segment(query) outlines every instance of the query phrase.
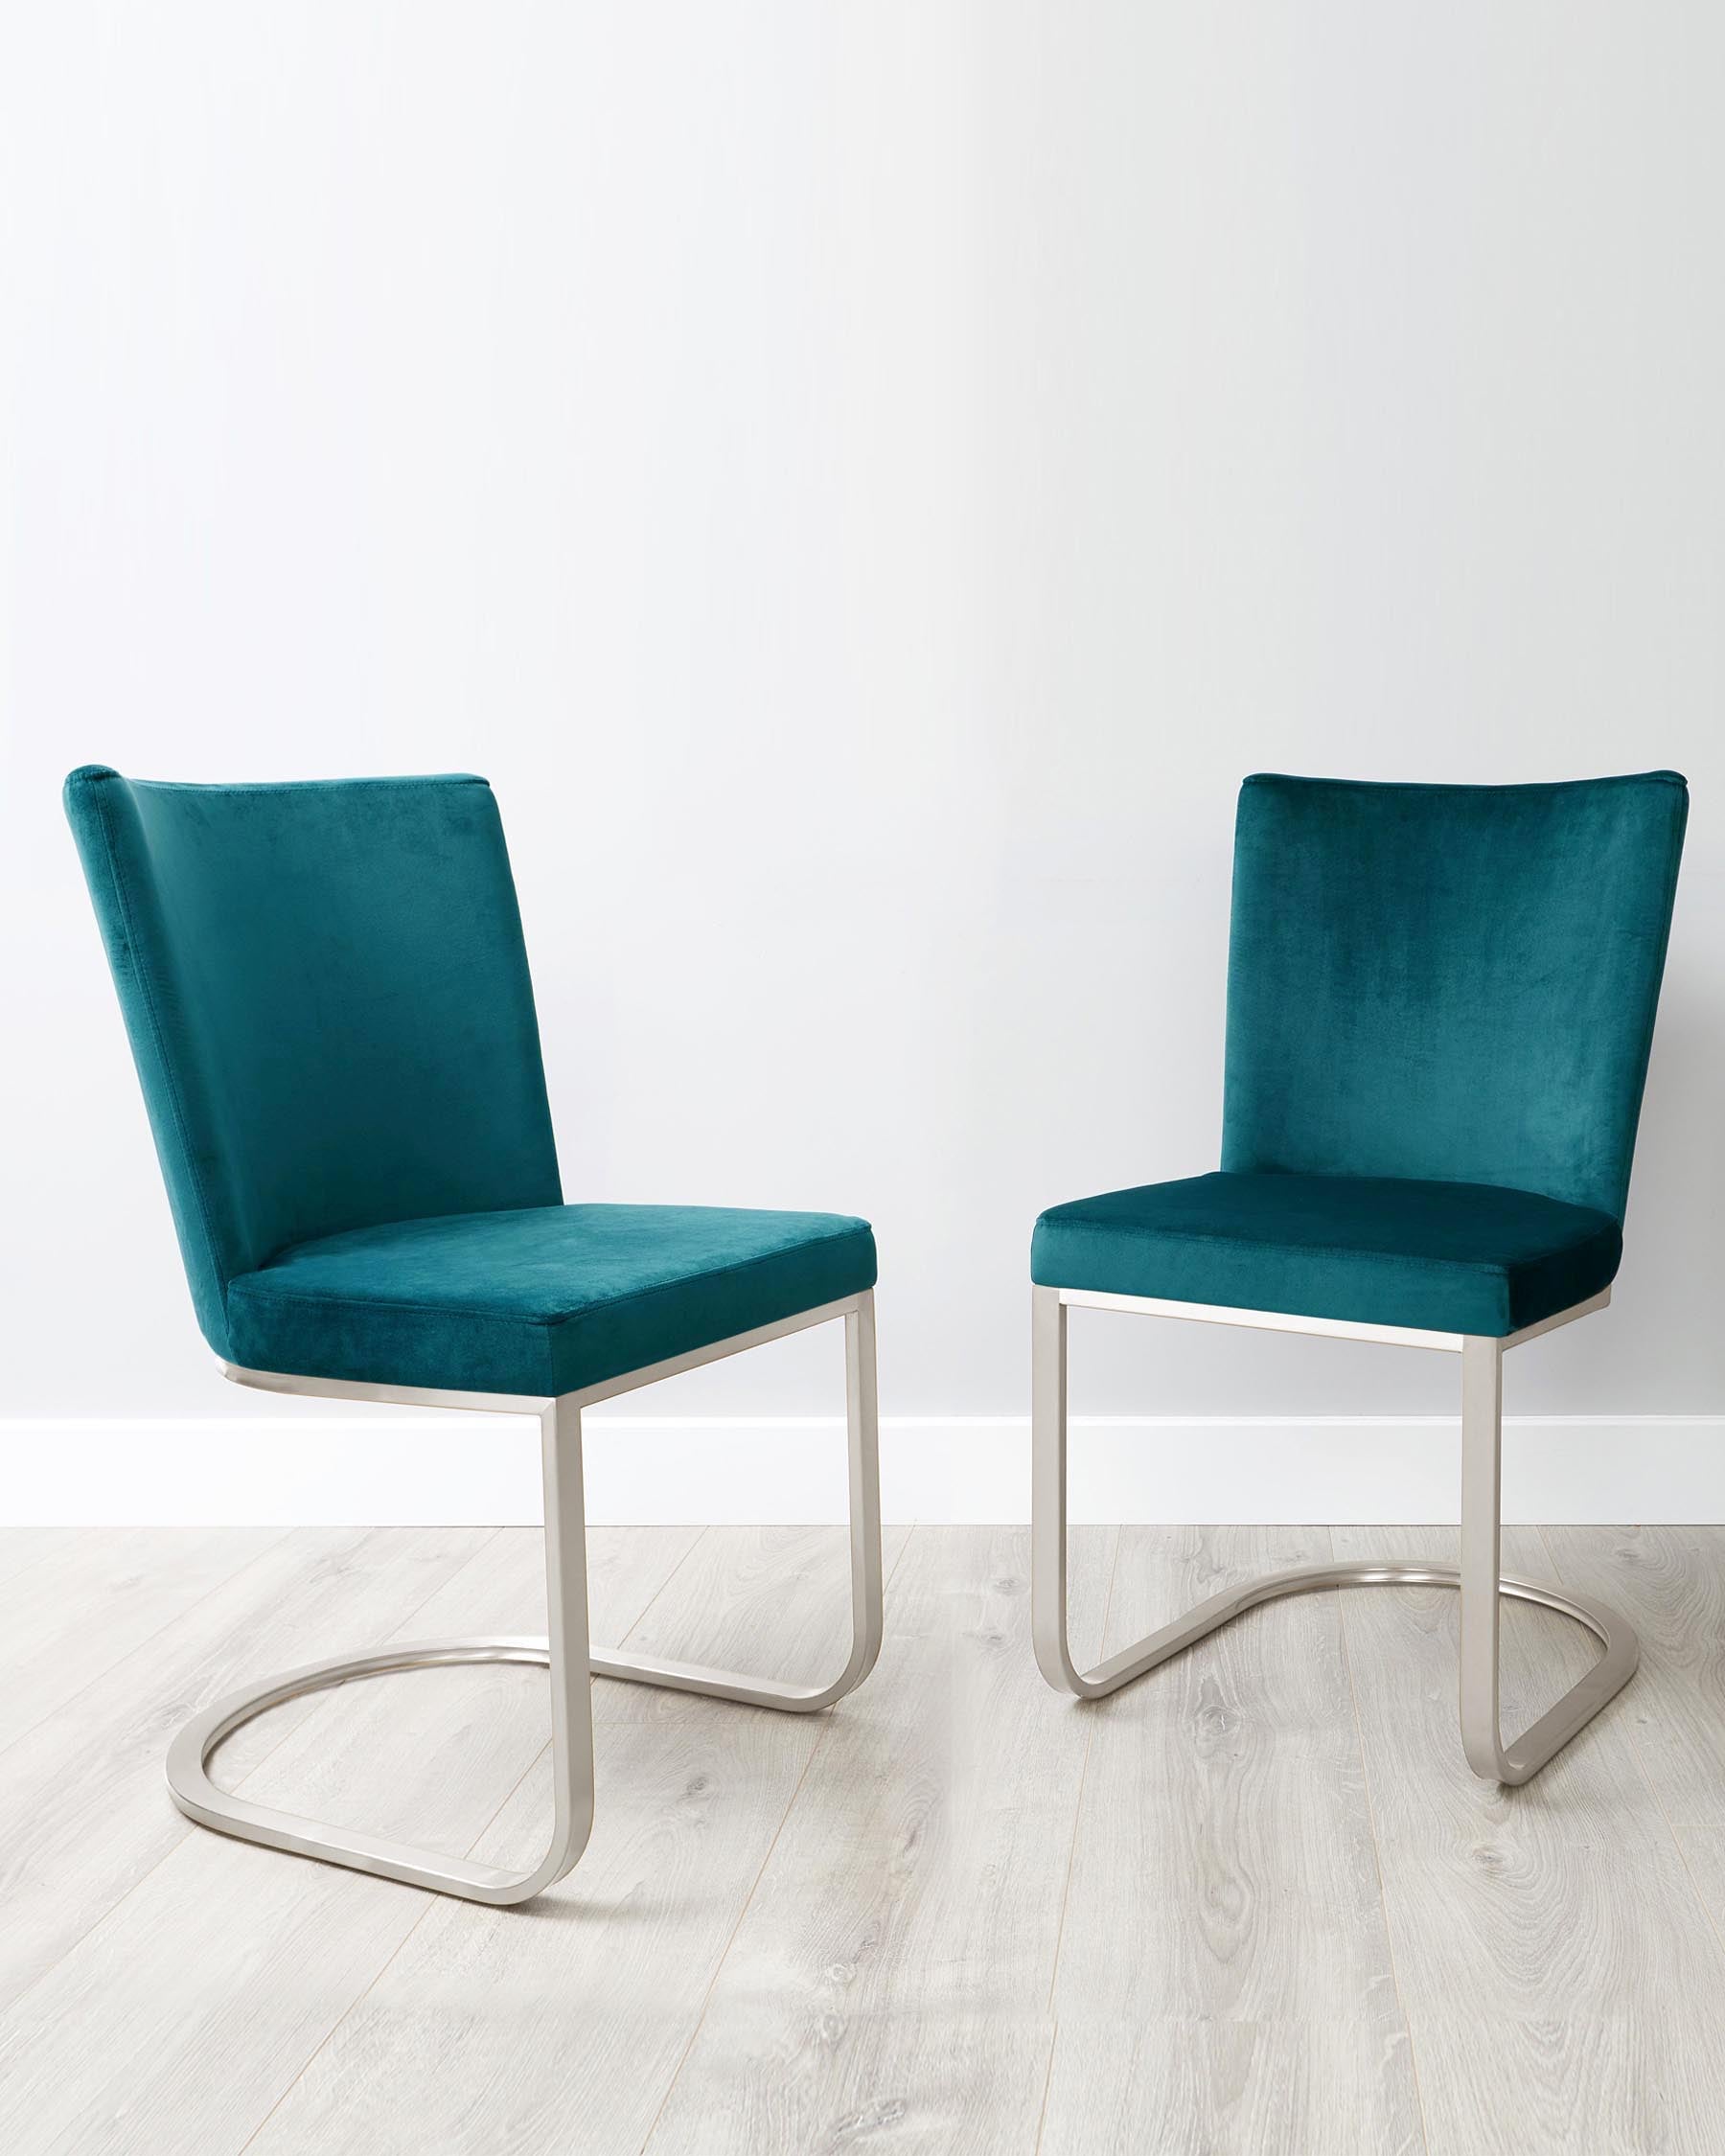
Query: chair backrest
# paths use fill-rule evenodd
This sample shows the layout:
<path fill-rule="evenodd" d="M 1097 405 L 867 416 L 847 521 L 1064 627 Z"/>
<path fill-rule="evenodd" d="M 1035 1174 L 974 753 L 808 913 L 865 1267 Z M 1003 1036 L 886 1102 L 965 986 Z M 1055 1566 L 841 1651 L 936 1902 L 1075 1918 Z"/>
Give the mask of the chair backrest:
<path fill-rule="evenodd" d="M 1687 813 L 1687 784 L 1674 772 L 1574 782 L 1495 787 L 1369 784 L 1258 774 L 1245 780 L 1238 807 L 1230 963 L 1223 1168 L 1445 1180 L 1519 1187 L 1622 1218 Z"/>
<path fill-rule="evenodd" d="M 235 786 L 145 783 L 92 766 L 72 773 L 64 794 L 126 1021 L 202 1333 L 218 1354 L 227 1356 L 226 1285 L 300 1240 L 396 1220 L 561 1203 L 561 1190 L 519 913 L 496 805 L 485 780 L 464 776 Z"/>

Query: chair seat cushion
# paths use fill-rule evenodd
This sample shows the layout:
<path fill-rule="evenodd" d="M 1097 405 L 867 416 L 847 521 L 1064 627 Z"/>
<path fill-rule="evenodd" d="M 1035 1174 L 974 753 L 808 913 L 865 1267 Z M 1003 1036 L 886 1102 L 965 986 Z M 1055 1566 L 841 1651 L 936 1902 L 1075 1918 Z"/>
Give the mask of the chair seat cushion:
<path fill-rule="evenodd" d="M 541 1396 L 575 1391 L 863 1291 L 876 1280 L 875 1244 L 867 1223 L 848 1216 L 700 1207 L 574 1204 L 430 1218 L 351 1231 L 301 1244 L 229 1284 L 228 1308 L 235 1361 L 245 1368 L 378 1384 Z"/>
<path fill-rule="evenodd" d="M 1219 1173 L 1118 1191 L 1060 1205 L 1042 1214 L 1034 1232 L 1031 1272 L 1036 1284 L 1375 1324 L 1502 1337 L 1594 1296 L 1613 1280 L 1622 1254 L 1621 1226 L 1608 1214 L 1515 1189 L 1459 1182 L 1269 1173 Z"/>

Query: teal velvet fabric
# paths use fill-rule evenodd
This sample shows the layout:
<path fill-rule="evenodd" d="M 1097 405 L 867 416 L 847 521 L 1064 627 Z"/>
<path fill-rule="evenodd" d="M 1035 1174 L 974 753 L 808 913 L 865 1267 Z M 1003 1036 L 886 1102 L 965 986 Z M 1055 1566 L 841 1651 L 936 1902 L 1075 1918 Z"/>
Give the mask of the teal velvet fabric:
<path fill-rule="evenodd" d="M 219 1356 L 248 1368 L 390 1385 L 539 1395 L 580 1389 L 872 1287 L 876 1255 L 868 1225 L 845 1216 L 661 1206 L 563 1204 L 532 993 L 513 880 L 494 799 L 483 779 L 458 776 L 256 786 L 155 785 L 89 766 L 68 778 L 64 796 L 121 997 L 203 1335 Z"/>
<path fill-rule="evenodd" d="M 233 1358 L 227 1286 L 296 1242 L 415 1217 L 558 1204 L 562 1195 L 517 900 L 495 802 L 483 779 L 461 776 L 235 787 L 144 783 L 91 766 L 69 776 L 64 799 L 108 951 L 163 1168 L 201 1331 L 218 1355 Z"/>
<path fill-rule="evenodd" d="M 1358 1321 L 1502 1336 L 1597 1292 L 1613 1278 L 1687 814 L 1687 785 L 1676 772 L 1567 783 L 1497 787 L 1386 785 L 1256 774 L 1242 786 L 1236 830 L 1221 1174 L 1114 1193 L 1046 1213 L 1033 1240 L 1032 1273 L 1038 1283 Z"/>
<path fill-rule="evenodd" d="M 1231 1171 L 1432 1178 L 1525 1189 L 1622 1218 L 1686 818 L 1687 786 L 1674 772 L 1568 783 L 1496 787 L 1377 785 L 1257 775 L 1243 784 L 1236 829 L 1222 1168 Z"/>
<path fill-rule="evenodd" d="M 576 1390 L 870 1288 L 876 1277 L 875 1249 L 868 1224 L 846 1216 L 698 1207 L 571 1204 L 413 1221 L 365 1228 L 297 1246 L 271 1265 L 233 1280 L 228 1298 L 235 1360 L 247 1367 L 369 1382 L 544 1396 Z"/>
<path fill-rule="evenodd" d="M 1609 1214 L 1499 1186 L 1420 1180 L 1216 1173 L 1104 1195 L 1053 1207 L 1039 1219 L 1033 1240 L 1032 1277 L 1043 1284 L 1253 1310 L 1501 1337 L 1586 1298 L 1611 1283 L 1622 1250 L 1620 1225 Z"/>

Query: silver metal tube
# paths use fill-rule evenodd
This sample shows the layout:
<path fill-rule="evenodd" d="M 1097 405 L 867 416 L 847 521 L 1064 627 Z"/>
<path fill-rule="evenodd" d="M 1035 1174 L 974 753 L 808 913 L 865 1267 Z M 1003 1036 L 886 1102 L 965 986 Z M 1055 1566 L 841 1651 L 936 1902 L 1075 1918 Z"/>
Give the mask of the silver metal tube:
<path fill-rule="evenodd" d="M 794 1712 L 829 1707 L 863 1681 L 879 1655 L 884 1628 L 873 1294 L 865 1294 L 654 1367 L 665 1376 L 838 1316 L 845 1322 L 852 1636 L 848 1660 L 833 1681 L 805 1686 L 589 1646 L 581 1420 L 583 1403 L 644 1381 L 644 1376 L 545 1401 L 375 1387 L 334 1388 L 338 1396 L 495 1411 L 531 1411 L 540 1418 L 544 1502 L 548 1634 L 543 1638 L 506 1636 L 409 1644 L 322 1662 L 255 1683 L 216 1703 L 183 1727 L 171 1744 L 166 1772 L 173 1800 L 189 1818 L 220 1832 L 483 1903 L 511 1904 L 526 1900 L 566 1875 L 585 1851 L 593 1822 L 594 1764 L 589 1675 L 605 1676 Z M 478 1864 L 274 1810 L 217 1788 L 208 1775 L 208 1759 L 223 1739 L 250 1719 L 288 1700 L 365 1677 L 478 1663 L 540 1663 L 550 1670 L 554 1813 L 549 1845 L 540 1863 L 522 1872 Z M 315 1380 L 230 1369 L 230 1377 L 269 1389 L 316 1394 L 324 1389 Z"/>
<path fill-rule="evenodd" d="M 1081 1673 L 1072 1662 L 1069 1634 L 1067 1561 L 1067 1307 L 1070 1298 L 1058 1288 L 1032 1289 L 1032 1631 L 1038 1665 L 1051 1686 L 1087 1700 L 1101 1699 L 1178 1655 L 1248 1610 L 1283 1595 L 1372 1584 L 1459 1587 L 1461 1594 L 1460 1716 L 1464 1755 L 1481 1778 L 1510 1785 L 1526 1782 L 1625 1685 L 1639 1664 L 1639 1642 L 1627 1619 L 1593 1598 L 1501 1574 L 1502 1357 L 1504 1349 L 1604 1304 L 1599 1296 L 1507 1340 L 1459 1335 L 1462 1367 L 1461 1557 L 1460 1566 L 1377 1562 L 1309 1565 L 1282 1570 L 1208 1597 L 1147 1637 Z M 1500 1599 L 1504 1594 L 1552 1609 L 1589 1627 L 1605 1648 L 1596 1665 L 1510 1746 L 1502 1742 L 1499 1695 Z M 1253 1324 L 1261 1314 L 1210 1312 L 1207 1318 Z M 1438 1336 L 1416 1335 L 1408 1344 L 1431 1346 Z M 1155 1315 L 1177 1315 L 1179 1306 L 1156 1306 Z"/>

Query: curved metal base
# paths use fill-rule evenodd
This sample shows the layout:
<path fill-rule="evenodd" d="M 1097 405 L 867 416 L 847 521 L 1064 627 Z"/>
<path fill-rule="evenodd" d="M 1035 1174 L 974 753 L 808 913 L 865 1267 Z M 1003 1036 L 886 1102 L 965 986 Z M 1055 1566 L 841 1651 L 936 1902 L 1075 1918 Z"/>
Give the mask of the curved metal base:
<path fill-rule="evenodd" d="M 217 1703 L 180 1729 L 168 1754 L 167 1776 L 173 1801 L 192 1820 L 222 1833 L 487 1904 L 524 1902 L 569 1872 L 585 1850 L 593 1821 L 593 1756 L 589 1678 L 596 1674 L 796 1713 L 816 1712 L 843 1697 L 867 1676 L 883 1645 L 883 1616 L 873 1297 L 867 1291 L 588 1389 L 543 1400 L 337 1383 L 230 1368 L 230 1377 L 270 1389 L 480 1411 L 534 1412 L 541 1426 L 548 1637 L 501 1636 L 390 1646 L 367 1655 L 325 1661 L 252 1684 Z M 844 1667 L 830 1684 L 808 1686 L 610 1650 L 594 1654 L 588 1641 L 581 1415 L 586 1404 L 836 1318 L 844 1319 L 850 1510 L 851 1643 Z M 363 1678 L 429 1667 L 490 1663 L 534 1663 L 550 1670 L 553 1820 L 548 1848 L 536 1868 L 516 1872 L 271 1809 L 218 1788 L 207 1773 L 210 1755 L 225 1738 L 255 1716 L 290 1700 Z"/>
<path fill-rule="evenodd" d="M 216 1749 L 246 1722 L 296 1698 L 356 1681 L 402 1671 L 483 1663 L 553 1666 L 548 1637 L 497 1636 L 397 1645 L 369 1655 L 327 1660 L 254 1683 L 226 1696 L 183 1726 L 172 1740 L 165 1765 L 171 1795 L 182 1813 L 203 1825 L 260 1844 L 344 1864 L 412 1884 L 492 1903 L 514 1903 L 540 1892 L 570 1868 L 552 1859 L 531 1871 L 509 1871 L 279 1811 L 219 1789 L 209 1777 L 208 1762 Z M 590 1674 L 706 1695 L 794 1713 L 814 1712 L 831 1706 L 861 1683 L 878 1654 L 878 1639 L 864 1627 L 844 1668 L 829 1685 L 803 1687 L 699 1665 L 656 1662 L 619 1651 L 588 1655 Z"/>
<path fill-rule="evenodd" d="M 1142 1640 L 1080 1674 L 1068 1652 L 1064 1625 L 1036 1628 L 1036 1657 L 1047 1682 L 1085 1699 L 1103 1698 L 1177 1656 L 1246 1612 L 1279 1597 L 1346 1587 L 1383 1585 L 1462 1587 L 1461 1571 L 1452 1566 L 1384 1561 L 1306 1565 L 1269 1573 L 1208 1597 Z M 1513 1786 L 1527 1780 L 1626 1684 L 1639 1665 L 1639 1638 L 1623 1617 L 1597 1600 L 1521 1579 L 1502 1577 L 1499 1594 L 1554 1610 L 1585 1625 L 1604 1645 L 1600 1661 L 1509 1747 L 1500 1747 L 1486 1765 L 1489 1778 Z"/>
<path fill-rule="evenodd" d="M 1032 1290 L 1032 1631 L 1039 1666 L 1050 1684 L 1084 1698 L 1099 1698 L 1151 1670 L 1247 1610 L 1277 1596 L 1343 1586 L 1394 1584 L 1449 1586 L 1460 1590 L 1460 1723 L 1466 1763 L 1483 1778 L 1513 1786 L 1527 1781 L 1626 1684 L 1639 1663 L 1639 1641 L 1622 1616 L 1589 1598 L 1501 1574 L 1502 1361 L 1505 1350 L 1604 1306 L 1608 1292 L 1506 1338 L 1431 1333 L 1096 1295 L 1039 1285 Z M 1458 1353 L 1461 1364 L 1460 1565 L 1366 1563 L 1313 1565 L 1285 1570 L 1213 1595 L 1146 1639 L 1081 1675 L 1070 1659 L 1067 1609 L 1068 1302 L 1279 1329 L 1313 1329 Z M 1599 1663 L 1511 1744 L 1503 1742 L 1500 1715 L 1499 1637 L 1501 1599 L 1506 1594 L 1553 1609 L 1588 1626 L 1605 1648 Z"/>
<path fill-rule="evenodd" d="M 404 1882 L 495 1905 L 524 1900 L 562 1875 L 580 1849 L 558 1848 L 533 1872 L 511 1871 L 266 1807 L 217 1787 L 207 1773 L 207 1760 L 220 1743 L 253 1718 L 290 1700 L 356 1680 L 410 1669 L 489 1663 L 551 1665 L 549 1639 L 499 1637 L 402 1646 L 366 1656 L 326 1660 L 262 1681 L 230 1694 L 183 1726 L 172 1740 L 167 1758 L 167 1780 L 174 1802 L 185 1815 L 204 1826 L 265 1846 L 341 1864 Z M 587 1822 L 579 1831 L 582 1845 L 590 1826 L 590 1797 Z"/>

